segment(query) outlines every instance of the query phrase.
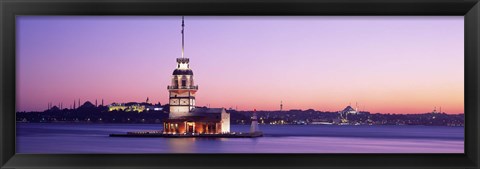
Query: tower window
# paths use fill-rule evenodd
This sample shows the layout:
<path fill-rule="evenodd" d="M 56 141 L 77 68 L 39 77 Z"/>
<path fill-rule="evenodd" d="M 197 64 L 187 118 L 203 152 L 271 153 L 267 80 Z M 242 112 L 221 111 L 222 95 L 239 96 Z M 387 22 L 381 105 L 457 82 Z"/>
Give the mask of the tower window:
<path fill-rule="evenodd" d="M 182 86 L 185 87 L 186 85 L 186 80 L 184 79 L 182 79 Z"/>
<path fill-rule="evenodd" d="M 174 76 L 173 80 L 174 84 L 171 85 L 176 86 L 180 85 L 179 84 L 179 81 L 177 80 L 179 80 L 177 76 Z"/>

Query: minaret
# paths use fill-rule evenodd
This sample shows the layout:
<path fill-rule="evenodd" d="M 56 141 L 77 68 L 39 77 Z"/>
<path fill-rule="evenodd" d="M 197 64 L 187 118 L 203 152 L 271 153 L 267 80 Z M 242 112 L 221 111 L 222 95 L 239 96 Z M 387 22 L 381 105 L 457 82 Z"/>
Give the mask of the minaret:
<path fill-rule="evenodd" d="M 185 25 L 184 22 L 184 18 L 182 15 L 182 32 L 181 30 L 182 36 L 182 54 L 181 58 L 177 58 L 177 65 L 175 70 L 173 71 L 171 83 L 167 88 L 169 91 L 169 97 L 170 111 L 169 118 L 177 118 L 183 116 L 189 116 L 190 111 L 195 108 L 195 94 L 198 89 L 198 86 L 194 85 L 193 75 L 193 71 L 189 68 L 189 58 L 184 57 L 184 29 Z"/>
<path fill-rule="evenodd" d="M 97 98 L 95 101 L 95 107 L 99 107 L 97 105 Z"/>
<path fill-rule="evenodd" d="M 73 109 L 76 109 L 76 101 L 74 99 Z"/>
<path fill-rule="evenodd" d="M 104 106 L 104 99 L 102 99 L 101 105 Z"/>
<path fill-rule="evenodd" d="M 358 113 L 358 102 L 356 102 L 356 105 L 355 112 Z"/>

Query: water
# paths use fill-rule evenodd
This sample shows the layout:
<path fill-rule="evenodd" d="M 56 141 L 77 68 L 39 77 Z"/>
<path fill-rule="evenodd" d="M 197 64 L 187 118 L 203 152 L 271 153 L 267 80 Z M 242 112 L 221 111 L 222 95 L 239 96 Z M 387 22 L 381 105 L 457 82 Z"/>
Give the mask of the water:
<path fill-rule="evenodd" d="M 76 124 L 18 123 L 17 128 L 17 153 L 46 153 L 50 154 L 63 153 L 186 153 L 464 153 L 464 127 L 423 126 L 346 126 L 324 125 L 260 125 L 260 129 L 264 132 L 264 137 L 256 138 L 143 138 L 109 137 L 108 135 L 114 133 L 124 133 L 130 131 L 155 130 L 161 130 L 162 124 Z M 231 125 L 231 131 L 240 132 L 245 132 L 249 130 L 249 125 Z"/>

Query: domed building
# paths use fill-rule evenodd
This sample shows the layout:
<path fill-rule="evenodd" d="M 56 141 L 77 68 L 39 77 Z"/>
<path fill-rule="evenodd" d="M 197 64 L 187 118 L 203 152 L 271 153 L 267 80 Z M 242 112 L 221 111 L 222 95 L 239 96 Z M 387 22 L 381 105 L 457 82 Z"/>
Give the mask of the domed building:
<path fill-rule="evenodd" d="M 223 108 L 217 108 L 195 107 L 195 95 L 199 87 L 194 83 L 193 72 L 189 64 L 189 58 L 184 58 L 184 22 L 182 16 L 182 57 L 176 59 L 177 65 L 172 74 L 171 83 L 167 88 L 169 92 L 169 98 L 170 110 L 169 118 L 164 123 L 164 129 L 163 133 L 168 134 L 206 134 L 204 133 L 215 134 L 226 133 L 230 132 L 230 114 Z"/>

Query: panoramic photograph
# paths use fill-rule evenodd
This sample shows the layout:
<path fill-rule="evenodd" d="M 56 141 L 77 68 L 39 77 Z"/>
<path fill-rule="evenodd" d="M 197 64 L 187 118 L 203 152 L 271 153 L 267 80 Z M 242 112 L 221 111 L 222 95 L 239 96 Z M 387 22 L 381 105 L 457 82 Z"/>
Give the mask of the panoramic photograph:
<path fill-rule="evenodd" d="M 117 154 L 221 153 L 426 153 L 464 153 L 464 16 L 16 16 L 16 152 L 20 154 Z"/>

